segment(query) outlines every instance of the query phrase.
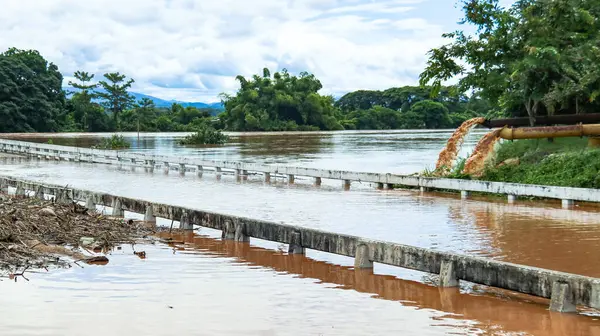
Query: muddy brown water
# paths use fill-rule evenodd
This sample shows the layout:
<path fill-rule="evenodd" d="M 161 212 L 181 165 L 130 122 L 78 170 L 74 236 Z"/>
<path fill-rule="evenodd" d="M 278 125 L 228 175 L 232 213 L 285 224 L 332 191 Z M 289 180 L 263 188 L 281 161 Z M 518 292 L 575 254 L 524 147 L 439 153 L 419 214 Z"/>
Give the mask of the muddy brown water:
<path fill-rule="evenodd" d="M 440 290 L 430 284 L 432 276 L 376 264 L 375 273 L 351 270 L 352 259 L 308 250 L 307 257 L 287 256 L 278 251 L 278 244 L 252 239 L 251 245 L 222 242 L 213 231 L 202 228 L 197 236 L 175 237 L 188 243 L 183 251 L 162 245 L 138 247 L 149 255 L 142 261 L 127 247 L 112 254 L 108 265 L 33 274 L 30 282 L 0 283 L 0 297 L 7 299 L 0 307 L 0 335 L 78 335 L 87 330 L 115 334 L 169 335 L 173 334 L 224 335 L 348 335 L 397 334 L 417 335 L 470 334 L 556 335 L 600 335 L 598 312 L 586 310 L 577 315 L 549 313 L 546 301 L 466 284 L 459 289 Z M 342 191 L 339 181 L 327 181 L 318 189 L 300 177 L 292 187 L 281 180 L 265 185 L 258 176 L 250 176 L 247 181 L 237 181 L 230 175 L 218 180 L 209 172 L 199 179 L 191 173 L 182 178 L 172 171 L 167 177 L 158 170 L 153 174 L 114 166 L 32 161 L 7 158 L 1 160 L 0 173 L 36 180 L 69 185 L 155 201 L 294 224 L 437 249 L 463 253 L 592 276 L 600 277 L 600 261 L 596 257 L 600 246 L 600 214 L 597 206 L 581 205 L 572 210 L 562 209 L 556 201 L 507 204 L 504 200 L 486 197 L 462 201 L 458 195 L 416 192 L 408 190 L 378 191 L 369 185 L 353 184 L 350 191 Z M 451 131 L 427 132 L 350 132 L 330 134 L 250 136 L 236 137 L 225 147 L 179 148 L 170 134 L 134 137 L 133 151 L 255 162 L 276 163 L 323 168 L 402 173 L 412 173 L 433 166 Z M 63 139 L 73 145 L 87 146 L 95 141 L 93 137 L 74 137 Z M 464 152 L 471 150 L 482 133 L 467 138 Z M 64 140 L 53 138 L 55 145 Z"/>

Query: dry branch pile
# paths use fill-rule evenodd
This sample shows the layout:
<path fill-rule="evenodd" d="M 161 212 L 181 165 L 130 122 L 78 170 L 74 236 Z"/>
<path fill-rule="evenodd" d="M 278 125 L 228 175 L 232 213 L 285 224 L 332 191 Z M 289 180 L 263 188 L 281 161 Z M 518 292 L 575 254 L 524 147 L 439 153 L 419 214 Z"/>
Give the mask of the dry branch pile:
<path fill-rule="evenodd" d="M 31 268 L 45 268 L 50 265 L 67 266 L 74 260 L 87 262 L 108 261 L 105 257 L 95 257 L 92 252 L 107 252 L 115 246 L 120 244 L 127 243 L 133 244 L 138 239 L 153 233 L 151 229 L 138 222 L 108 217 L 93 211 L 89 211 L 84 207 L 76 203 L 62 204 L 30 198 L 11 198 L 3 194 L 0 203 L 0 271 L 12 278 L 23 274 L 16 271 Z M 62 259 L 66 256 L 71 259 Z"/>

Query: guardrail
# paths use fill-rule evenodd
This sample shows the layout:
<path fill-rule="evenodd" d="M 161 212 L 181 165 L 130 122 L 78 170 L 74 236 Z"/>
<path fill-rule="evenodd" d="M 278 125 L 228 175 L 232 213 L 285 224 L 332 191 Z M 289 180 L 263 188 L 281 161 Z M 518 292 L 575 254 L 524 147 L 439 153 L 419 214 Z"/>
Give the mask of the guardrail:
<path fill-rule="evenodd" d="M 56 202 L 85 202 L 87 208 L 95 210 L 97 205 L 111 206 L 114 216 L 123 216 L 125 210 L 143 214 L 146 221 L 155 221 L 157 216 L 178 221 L 183 229 L 191 229 L 196 225 L 221 230 L 223 239 L 247 242 L 251 238 L 255 238 L 288 244 L 290 254 L 303 254 L 306 248 L 355 258 L 355 268 L 372 268 L 375 262 L 439 275 L 439 287 L 454 287 L 459 285 L 459 280 L 496 287 L 550 299 L 550 310 L 562 312 L 576 312 L 575 304 L 600 309 L 600 279 L 488 259 L 376 240 L 367 239 L 345 234 L 328 232 L 314 229 L 210 212 L 114 195 L 23 180 L 11 177 L 0 177 L 0 186 L 5 193 L 10 186 L 15 188 L 15 195 L 20 196 L 33 193 L 39 198 L 54 198 Z"/>
<path fill-rule="evenodd" d="M 514 202 L 519 196 L 545 198 L 562 200 L 563 207 L 572 207 L 575 201 L 600 202 L 600 190 L 594 189 L 550 186 L 442 178 L 432 178 L 384 173 L 359 172 L 260 164 L 225 161 L 212 161 L 195 158 L 174 156 L 154 155 L 124 151 L 103 150 L 34 143 L 14 140 L 0 139 L 0 151 L 40 158 L 65 160 L 82 162 L 142 166 L 153 171 L 156 166 L 160 165 L 168 171 L 173 165 L 183 174 L 191 168 L 196 170 L 198 176 L 207 170 L 220 173 L 224 170 L 233 172 L 238 176 L 244 176 L 251 172 L 263 174 L 265 181 L 270 181 L 272 175 L 283 176 L 288 178 L 289 183 L 294 183 L 295 176 L 313 177 L 316 185 L 320 185 L 323 179 L 342 180 L 344 188 L 348 189 L 353 181 L 363 182 L 376 184 L 378 188 L 398 186 L 418 187 L 423 191 L 430 189 L 440 189 L 460 192 L 463 198 L 467 198 L 470 192 L 478 192 L 508 195 L 508 202 Z"/>

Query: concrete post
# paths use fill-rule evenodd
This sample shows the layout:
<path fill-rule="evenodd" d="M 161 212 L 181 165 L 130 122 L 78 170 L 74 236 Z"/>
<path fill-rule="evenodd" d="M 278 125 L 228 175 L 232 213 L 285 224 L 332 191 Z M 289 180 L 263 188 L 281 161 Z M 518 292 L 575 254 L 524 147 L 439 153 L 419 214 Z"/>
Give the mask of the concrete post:
<path fill-rule="evenodd" d="M 230 221 L 228 220 L 227 219 L 223 225 L 222 232 L 222 239 L 225 240 L 234 240 L 235 238 L 235 228 L 234 224 Z"/>
<path fill-rule="evenodd" d="M 179 164 L 179 172 L 181 176 L 185 175 L 186 171 L 186 165 L 184 164 Z"/>
<path fill-rule="evenodd" d="M 459 280 L 457 276 L 456 277 L 454 262 L 450 261 L 443 260 L 441 263 L 439 279 L 439 287 L 455 287 L 459 286 Z"/>
<path fill-rule="evenodd" d="M 295 180 L 295 176 L 291 174 L 289 174 L 288 177 L 288 183 L 290 184 L 294 184 Z"/>
<path fill-rule="evenodd" d="M 199 165 L 198 164 L 196 173 L 197 177 L 202 177 L 203 173 L 203 166 Z"/>
<path fill-rule="evenodd" d="M 147 222 L 156 222 L 156 217 L 155 217 L 153 212 L 153 208 L 151 205 L 147 205 L 146 208 L 144 217 L 144 221 Z"/>
<path fill-rule="evenodd" d="M 576 312 L 576 307 L 573 301 L 572 289 L 569 284 L 563 282 L 557 281 L 553 283 L 551 297 L 550 307 L 550 311 L 569 313 Z"/>
<path fill-rule="evenodd" d="M 38 186 L 37 190 L 36 188 L 35 196 L 36 198 L 43 201 L 45 200 L 45 196 L 43 191 L 43 187 L 42 186 Z"/>
<path fill-rule="evenodd" d="M 461 192 L 461 199 L 467 199 L 469 196 L 469 192 L 464 190 L 462 191 Z"/>
<path fill-rule="evenodd" d="M 167 174 L 168 174 L 170 169 L 169 164 L 168 162 L 164 162 L 163 167 L 164 165 L 164 173 Z"/>
<path fill-rule="evenodd" d="M 349 190 L 351 186 L 351 181 L 349 180 L 343 180 L 343 189 L 345 190 Z"/>
<path fill-rule="evenodd" d="M 22 198 L 26 196 L 25 190 L 20 183 L 18 183 L 16 188 L 15 195 L 18 198 Z"/>
<path fill-rule="evenodd" d="M 507 199 L 508 203 L 512 204 L 513 202 L 514 204 L 517 198 L 515 195 L 507 195 Z"/>
<path fill-rule="evenodd" d="M 151 160 L 148 161 L 149 165 L 149 172 L 153 173 L 154 171 L 155 165 L 155 161 Z"/>
<path fill-rule="evenodd" d="M 86 200 L 86 208 L 91 211 L 96 211 L 96 206 L 94 201 L 93 196 L 88 196 Z"/>
<path fill-rule="evenodd" d="M 119 217 L 123 217 L 124 215 L 124 211 L 122 208 L 122 204 L 120 199 L 118 198 L 114 198 L 112 204 L 112 208 L 113 208 L 112 212 L 112 216 Z"/>
<path fill-rule="evenodd" d="M 364 243 L 359 243 L 356 248 L 355 261 L 355 263 L 354 268 L 358 269 L 363 268 L 373 268 L 373 261 L 371 260 L 371 256 L 370 249 L 368 245 Z"/>
<path fill-rule="evenodd" d="M 288 250 L 288 254 L 305 254 L 305 249 L 302 245 L 301 238 L 301 233 L 299 232 L 293 232 L 291 235 Z"/>
<path fill-rule="evenodd" d="M 248 242 L 250 241 L 250 237 L 246 235 L 246 227 L 245 223 L 241 222 L 239 222 L 235 224 L 235 238 L 234 236 L 235 241 L 242 242 Z"/>
<path fill-rule="evenodd" d="M 316 177 L 315 176 L 314 181 L 315 186 L 321 186 L 322 182 L 322 178 L 320 177 Z"/>
<path fill-rule="evenodd" d="M 428 190 L 428 188 L 421 186 L 420 188 L 420 192 L 427 192 Z"/>
<path fill-rule="evenodd" d="M 568 209 L 574 206 L 574 200 L 563 199 L 562 201 L 561 199 L 562 208 Z"/>
<path fill-rule="evenodd" d="M 68 197 L 68 191 L 63 189 L 56 189 L 55 192 L 55 202 L 59 204 L 70 204 L 71 202 Z"/>
<path fill-rule="evenodd" d="M 9 187 L 7 182 L 3 181 L 0 183 L 0 189 L 1 193 L 6 194 L 8 194 Z"/>
<path fill-rule="evenodd" d="M 268 183 L 271 181 L 271 174 L 267 172 L 265 172 L 264 175 L 264 180 L 267 184 Z"/>
<path fill-rule="evenodd" d="M 183 212 L 180 219 L 180 229 L 185 230 L 193 230 L 193 226 L 190 222 L 188 213 L 187 212 Z"/>

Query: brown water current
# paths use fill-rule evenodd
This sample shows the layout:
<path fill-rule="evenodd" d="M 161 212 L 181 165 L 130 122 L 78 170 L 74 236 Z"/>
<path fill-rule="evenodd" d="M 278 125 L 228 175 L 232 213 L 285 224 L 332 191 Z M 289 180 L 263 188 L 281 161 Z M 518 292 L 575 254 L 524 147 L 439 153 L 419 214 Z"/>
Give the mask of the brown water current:
<path fill-rule="evenodd" d="M 478 143 L 475 148 L 472 154 L 466 161 L 463 169 L 463 173 L 468 174 L 475 176 L 481 176 L 482 171 L 485 167 L 486 160 L 488 159 L 494 148 L 494 145 L 500 140 L 499 135 L 501 129 L 496 129 L 484 135 Z"/>
<path fill-rule="evenodd" d="M 31 282 L 1 282 L 0 335 L 80 335 L 84 333 L 109 333 L 113 335 L 394 335 L 475 335 L 600 335 L 600 320 L 596 311 L 583 311 L 579 314 L 551 314 L 543 300 L 463 283 L 460 289 L 438 289 L 430 284 L 433 276 L 377 264 L 374 273 L 352 270 L 352 259 L 308 250 L 306 257 L 284 255 L 277 244 L 252 239 L 251 245 L 221 241 L 213 230 L 201 229 L 198 236 L 174 237 L 187 243 L 173 247 L 163 245 L 135 247 L 146 250 L 148 257 L 140 261 L 127 246 L 110 254 L 110 264 L 30 275 Z M 503 198 L 477 197 L 462 201 L 459 195 L 401 190 L 378 190 L 372 185 L 355 183 L 345 192 L 338 181 L 324 181 L 320 188 L 312 186 L 312 180 L 297 178 L 294 186 L 277 179 L 266 185 L 258 175 L 239 181 L 228 174 L 219 179 L 209 172 L 198 178 L 192 172 L 183 177 L 172 171 L 168 176 L 158 170 L 153 174 L 127 167 L 11 159 L 0 160 L 1 174 L 108 192 L 119 195 L 280 222 L 478 256 L 592 276 L 600 278 L 600 259 L 595 257 L 600 247 L 600 214 L 598 206 L 579 204 L 573 209 L 562 209 L 559 201 L 508 203 Z M 452 131 L 406 132 L 352 132 L 303 135 L 243 136 L 224 147 L 178 148 L 172 135 L 133 137 L 133 151 L 324 168 L 403 173 L 415 173 L 434 163 Z M 476 131 L 465 140 L 464 151 L 470 153 L 482 133 Z M 69 138 L 79 146 L 93 138 Z M 159 224 L 171 224 L 162 219 Z"/>
<path fill-rule="evenodd" d="M 460 151 L 461 147 L 464 142 L 465 138 L 474 127 L 481 124 L 486 120 L 482 117 L 470 119 L 462 123 L 452 134 L 449 138 L 446 144 L 440 153 L 436 165 L 436 171 L 441 174 L 448 173 L 451 169 Z"/>

